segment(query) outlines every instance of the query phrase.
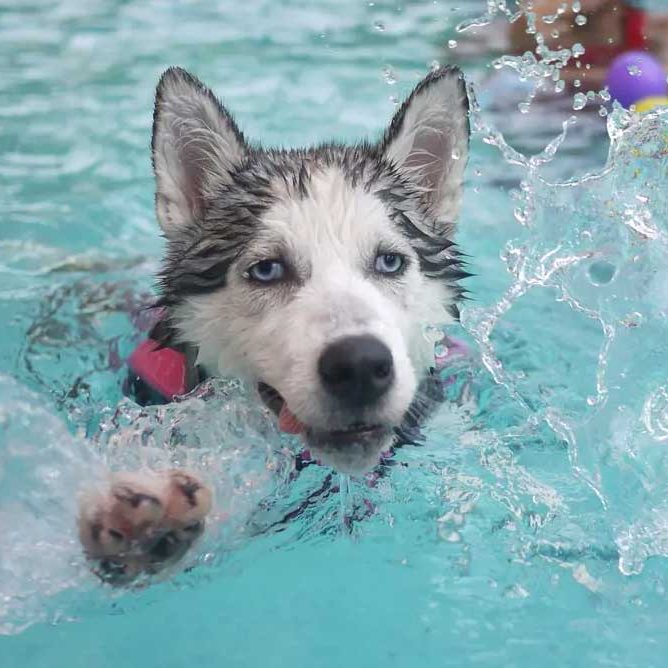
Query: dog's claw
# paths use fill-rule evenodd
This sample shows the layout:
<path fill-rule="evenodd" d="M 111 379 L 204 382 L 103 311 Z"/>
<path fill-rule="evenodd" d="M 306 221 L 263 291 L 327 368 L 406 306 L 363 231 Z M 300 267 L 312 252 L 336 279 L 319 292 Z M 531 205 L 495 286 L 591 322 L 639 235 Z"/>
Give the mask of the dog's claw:
<path fill-rule="evenodd" d="M 204 529 L 205 519 L 211 508 L 212 496 L 210 489 L 193 475 L 182 471 L 171 471 L 161 474 L 145 474 L 131 473 L 115 474 L 110 480 L 108 490 L 87 495 L 81 498 L 79 518 L 79 535 L 86 554 L 94 564 L 93 571 L 102 579 L 113 584 L 126 584 L 142 574 L 151 574 L 182 557 Z"/>

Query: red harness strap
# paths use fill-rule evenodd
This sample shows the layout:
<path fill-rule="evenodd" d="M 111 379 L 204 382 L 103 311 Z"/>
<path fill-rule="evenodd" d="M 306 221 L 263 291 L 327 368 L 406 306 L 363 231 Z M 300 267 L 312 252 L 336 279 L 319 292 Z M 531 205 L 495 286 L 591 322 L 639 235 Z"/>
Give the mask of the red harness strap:
<path fill-rule="evenodd" d="M 128 365 L 132 373 L 139 378 L 166 400 L 171 401 L 176 397 L 184 394 L 192 388 L 187 388 L 187 365 L 186 356 L 181 352 L 173 348 L 163 347 L 156 341 L 149 338 L 145 340 L 137 347 L 128 360 Z"/>

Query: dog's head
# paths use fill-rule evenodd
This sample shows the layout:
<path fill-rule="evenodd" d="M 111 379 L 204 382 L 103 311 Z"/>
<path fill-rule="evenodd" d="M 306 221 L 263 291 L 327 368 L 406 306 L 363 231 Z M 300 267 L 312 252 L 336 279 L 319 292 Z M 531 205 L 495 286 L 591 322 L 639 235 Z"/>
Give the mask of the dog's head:
<path fill-rule="evenodd" d="M 463 174 L 468 154 L 468 104 L 464 81 L 458 69 L 443 68 L 428 75 L 399 109 L 380 143 L 348 147 L 330 144 L 306 150 L 264 150 L 248 143 L 225 108 L 203 84 L 180 68 L 165 72 L 157 89 L 152 146 L 157 185 L 156 212 L 168 245 L 162 275 L 162 297 L 175 338 L 198 348 L 198 362 L 212 373 L 238 375 L 251 381 L 278 415 L 282 429 L 303 434 L 313 454 L 343 472 L 358 472 L 373 466 L 414 401 L 419 381 L 433 364 L 434 344 L 431 328 L 457 318 L 458 281 L 465 273 L 451 235 L 460 204 Z"/>

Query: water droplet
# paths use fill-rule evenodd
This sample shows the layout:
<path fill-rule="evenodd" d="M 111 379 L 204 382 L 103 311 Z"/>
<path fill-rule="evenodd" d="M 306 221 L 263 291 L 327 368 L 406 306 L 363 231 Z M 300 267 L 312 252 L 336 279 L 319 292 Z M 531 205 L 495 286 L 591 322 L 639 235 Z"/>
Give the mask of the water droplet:
<path fill-rule="evenodd" d="M 598 260 L 591 264 L 588 271 L 590 280 L 593 285 L 600 286 L 607 285 L 613 281 L 617 272 L 617 267 L 608 261 L 604 260 Z"/>
<path fill-rule="evenodd" d="M 608 110 L 603 106 L 601 106 L 598 112 L 599 116 L 604 117 L 606 117 L 608 114 Z"/>
<path fill-rule="evenodd" d="M 636 328 L 641 326 L 644 319 L 641 313 L 637 312 L 631 312 L 624 317 L 621 321 L 622 325 L 628 328 Z"/>
<path fill-rule="evenodd" d="M 432 325 L 426 325 L 423 330 L 424 339 L 434 344 L 441 342 L 443 338 L 443 331 L 439 328 Z"/>
<path fill-rule="evenodd" d="M 432 60 L 429 66 L 431 71 L 433 72 L 438 70 L 440 68 L 440 64 L 438 60 Z"/>
<path fill-rule="evenodd" d="M 575 22 L 578 26 L 582 26 L 586 25 L 587 21 L 587 17 L 581 14 L 578 14 L 575 18 Z"/>
<path fill-rule="evenodd" d="M 560 79 L 556 82 L 555 87 L 555 92 L 562 92 L 565 88 L 565 81 Z"/>
<path fill-rule="evenodd" d="M 394 106 L 398 106 L 399 102 L 399 98 L 395 95 L 390 95 L 388 99 Z"/>
<path fill-rule="evenodd" d="M 475 169 L 474 172 L 475 176 L 479 177 L 482 176 L 482 170 L 478 169 Z"/>
<path fill-rule="evenodd" d="M 523 102 L 518 104 L 518 108 L 521 113 L 525 114 L 529 112 L 530 110 L 530 103 L 528 102 Z"/>
<path fill-rule="evenodd" d="M 573 82 L 574 87 L 576 88 L 580 88 L 581 84 L 581 82 L 579 79 L 575 79 Z"/>
<path fill-rule="evenodd" d="M 587 104 L 587 98 L 585 94 L 581 93 L 576 93 L 573 98 L 573 109 L 577 111 L 583 109 Z"/>
<path fill-rule="evenodd" d="M 591 591 L 594 592 L 598 591 L 601 587 L 601 583 L 589 573 L 585 565 L 583 564 L 578 564 L 572 571 L 573 578 L 577 582 Z"/>
<path fill-rule="evenodd" d="M 571 49 L 572 54 L 574 58 L 578 58 L 583 55 L 584 55 L 585 51 L 585 49 L 582 44 L 578 43 L 574 43 Z"/>
<path fill-rule="evenodd" d="M 459 160 L 461 156 L 461 152 L 457 149 L 453 149 L 451 153 L 451 156 L 453 160 Z"/>
<path fill-rule="evenodd" d="M 573 13 L 579 13 L 581 10 L 581 4 L 580 0 L 574 0 L 572 3 L 572 9 Z"/>
<path fill-rule="evenodd" d="M 458 43 L 457 42 L 456 40 L 452 39 L 451 38 L 448 42 L 448 47 L 451 49 L 456 48 Z"/>
<path fill-rule="evenodd" d="M 522 225 L 526 225 L 528 221 L 529 217 L 526 210 L 521 207 L 517 207 L 513 209 L 513 214 L 518 223 Z"/>
<path fill-rule="evenodd" d="M 385 81 L 388 85 L 393 85 L 397 83 L 398 77 L 396 73 L 391 66 L 388 65 L 383 68 L 383 77 Z"/>
<path fill-rule="evenodd" d="M 375 21 L 373 25 L 374 29 L 379 32 L 384 32 L 385 30 L 385 26 L 382 22 L 378 21 Z"/>
<path fill-rule="evenodd" d="M 635 65 L 629 65 L 627 68 L 628 73 L 632 76 L 639 76 L 643 73 L 639 66 Z"/>
<path fill-rule="evenodd" d="M 518 584 L 515 584 L 508 587 L 504 590 L 504 595 L 506 598 L 517 599 L 523 599 L 529 597 L 530 595 L 527 589 Z"/>
<path fill-rule="evenodd" d="M 605 102 L 609 102 L 611 99 L 611 95 L 608 89 L 604 89 L 600 91 L 599 92 L 599 97 Z"/>

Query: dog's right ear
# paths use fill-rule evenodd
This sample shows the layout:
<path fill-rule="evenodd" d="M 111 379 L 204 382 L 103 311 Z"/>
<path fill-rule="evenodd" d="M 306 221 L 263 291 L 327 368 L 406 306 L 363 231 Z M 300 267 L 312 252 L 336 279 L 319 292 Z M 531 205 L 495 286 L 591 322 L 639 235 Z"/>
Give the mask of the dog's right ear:
<path fill-rule="evenodd" d="M 197 221 L 202 214 L 205 200 L 220 184 L 228 181 L 231 172 L 241 164 L 247 149 L 244 138 L 230 115 L 206 86 L 182 68 L 170 68 L 162 76 L 157 88 L 153 121 L 152 156 L 156 182 L 156 211 L 161 228 L 167 237 L 177 234 L 182 227 Z"/>

